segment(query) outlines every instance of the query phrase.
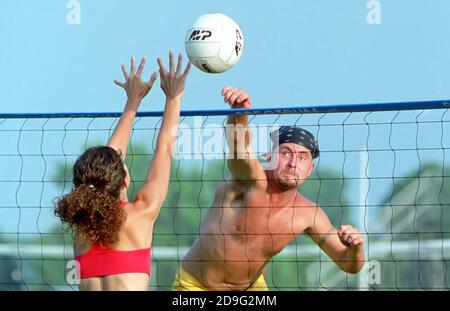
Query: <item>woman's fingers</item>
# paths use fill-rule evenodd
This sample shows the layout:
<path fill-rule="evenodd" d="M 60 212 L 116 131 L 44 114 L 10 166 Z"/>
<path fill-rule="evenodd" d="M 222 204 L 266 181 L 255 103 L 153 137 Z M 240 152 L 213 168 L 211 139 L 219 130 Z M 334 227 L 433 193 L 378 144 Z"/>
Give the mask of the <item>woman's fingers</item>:
<path fill-rule="evenodd" d="M 130 76 L 134 76 L 135 74 L 135 63 L 136 61 L 134 56 L 132 56 L 131 59 L 130 75 Z"/>
<path fill-rule="evenodd" d="M 126 69 L 125 65 L 121 64 L 123 65 L 121 65 L 122 71 L 126 82 L 128 80 L 129 76 L 129 75 Z"/>
<path fill-rule="evenodd" d="M 149 82 L 147 84 L 150 88 L 152 87 L 158 76 L 158 74 L 159 73 L 155 72 L 151 75 Z"/>
<path fill-rule="evenodd" d="M 125 84 L 119 81 L 115 80 L 113 82 L 119 86 L 125 89 L 126 88 Z"/>
<path fill-rule="evenodd" d="M 141 78 L 142 72 L 143 72 L 146 61 L 146 57 L 144 56 L 141 61 L 137 71 L 136 76 L 137 78 Z"/>

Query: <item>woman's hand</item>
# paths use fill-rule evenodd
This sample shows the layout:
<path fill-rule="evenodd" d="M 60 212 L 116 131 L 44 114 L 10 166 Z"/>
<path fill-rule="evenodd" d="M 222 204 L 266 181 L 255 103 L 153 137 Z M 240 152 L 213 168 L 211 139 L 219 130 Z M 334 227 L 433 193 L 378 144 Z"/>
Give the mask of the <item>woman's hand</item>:
<path fill-rule="evenodd" d="M 161 84 L 161 88 L 164 92 L 168 100 L 175 99 L 179 99 L 183 96 L 185 84 L 186 79 L 189 73 L 191 67 L 191 63 L 189 62 L 186 67 L 183 73 L 181 73 L 182 69 L 182 54 L 180 53 L 178 57 L 178 62 L 177 67 L 175 72 L 174 67 L 173 53 L 169 51 L 169 71 L 166 70 L 161 59 L 162 58 L 158 58 L 158 62 L 160 69 Z"/>
<path fill-rule="evenodd" d="M 145 64 L 147 58 L 143 57 L 138 68 L 136 73 L 136 60 L 133 55 L 131 58 L 131 64 L 130 73 L 127 72 L 125 65 L 122 65 L 122 69 L 125 79 L 125 83 L 115 80 L 113 81 L 125 90 L 127 94 L 128 102 L 131 102 L 139 104 L 142 99 L 148 94 L 157 78 L 158 75 L 156 71 L 151 75 L 150 80 L 147 82 L 142 81 L 141 77 Z"/>

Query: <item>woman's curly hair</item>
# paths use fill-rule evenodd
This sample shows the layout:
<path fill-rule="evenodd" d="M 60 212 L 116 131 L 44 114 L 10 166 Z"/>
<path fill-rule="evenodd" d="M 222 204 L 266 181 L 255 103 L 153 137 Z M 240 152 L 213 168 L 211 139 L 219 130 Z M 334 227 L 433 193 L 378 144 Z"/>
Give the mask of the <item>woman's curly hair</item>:
<path fill-rule="evenodd" d="M 57 199 L 55 213 L 63 222 L 67 223 L 72 232 L 76 231 L 79 236 L 87 242 L 96 243 L 103 245 L 111 245 L 117 242 L 119 237 L 119 231 L 126 218 L 126 214 L 120 206 L 120 192 L 126 177 L 126 173 L 123 162 L 120 155 L 112 148 L 105 146 L 88 148 L 76 161 L 73 167 L 73 179 L 74 189 L 69 193 Z"/>

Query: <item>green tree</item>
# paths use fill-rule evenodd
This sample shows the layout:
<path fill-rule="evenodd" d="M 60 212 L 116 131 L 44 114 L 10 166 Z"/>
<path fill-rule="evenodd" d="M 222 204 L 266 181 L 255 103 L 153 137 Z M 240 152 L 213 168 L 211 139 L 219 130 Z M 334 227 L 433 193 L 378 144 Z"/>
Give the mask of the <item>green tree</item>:
<path fill-rule="evenodd" d="M 0 291 L 11 290 L 21 290 L 25 289 L 23 284 L 21 283 L 19 278 L 20 274 L 20 263 L 18 259 L 14 256 L 8 255 L 2 255 L 0 258 Z M 7 239 L 3 239 L 5 238 L 0 237 L 0 245 L 7 245 L 12 242 Z"/>
<path fill-rule="evenodd" d="M 377 209 L 374 219 L 378 219 L 378 234 L 374 234 L 370 241 L 386 243 L 386 247 L 390 248 L 393 243 L 407 243 L 412 247 L 404 252 L 392 251 L 386 256 L 382 256 L 374 259 L 382 261 L 382 284 L 373 287 L 378 288 L 386 287 L 391 288 L 449 288 L 450 278 L 448 271 L 448 255 L 450 250 L 445 242 L 450 238 L 450 168 L 435 162 L 427 162 L 400 178 L 392 178 L 392 188 L 382 200 L 382 204 Z M 426 242 L 439 241 L 433 250 L 423 248 Z"/>

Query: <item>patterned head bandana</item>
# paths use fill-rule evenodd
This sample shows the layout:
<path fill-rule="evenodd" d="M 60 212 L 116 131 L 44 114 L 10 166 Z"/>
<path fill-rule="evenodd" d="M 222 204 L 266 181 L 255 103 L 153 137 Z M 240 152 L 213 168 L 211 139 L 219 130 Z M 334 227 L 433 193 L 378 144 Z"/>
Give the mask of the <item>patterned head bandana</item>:
<path fill-rule="evenodd" d="M 274 144 L 277 143 L 280 145 L 284 143 L 294 143 L 305 147 L 310 150 L 313 160 L 319 156 L 320 152 L 319 148 L 318 143 L 314 136 L 308 131 L 299 127 L 291 126 L 282 126 L 277 130 L 273 131 L 270 135 L 272 140 Z"/>

